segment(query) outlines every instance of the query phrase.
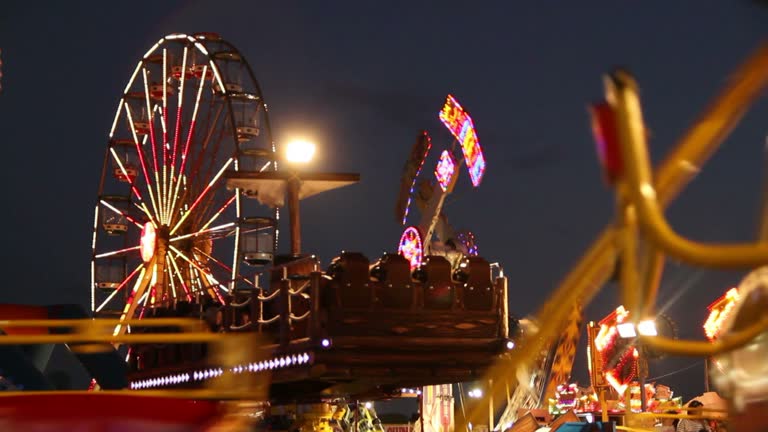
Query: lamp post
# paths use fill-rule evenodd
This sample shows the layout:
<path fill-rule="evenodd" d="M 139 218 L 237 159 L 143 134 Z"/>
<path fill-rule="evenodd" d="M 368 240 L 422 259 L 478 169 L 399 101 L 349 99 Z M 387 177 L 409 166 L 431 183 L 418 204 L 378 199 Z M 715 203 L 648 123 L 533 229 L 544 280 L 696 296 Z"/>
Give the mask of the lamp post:
<path fill-rule="evenodd" d="M 315 153 L 315 144 L 302 140 L 288 142 L 282 153 L 280 169 L 276 171 L 268 171 L 264 170 L 252 171 L 229 170 L 224 173 L 228 188 L 241 190 L 245 196 L 256 199 L 262 204 L 273 208 L 287 206 L 289 214 L 291 245 L 290 251 L 293 258 L 297 257 L 301 252 L 300 214 L 299 201 L 306 198 L 328 191 L 356 183 L 360 180 L 359 174 L 347 173 L 327 173 L 309 172 L 300 168 L 301 164 L 306 164 L 311 161 Z"/>
<path fill-rule="evenodd" d="M 287 203 L 289 211 L 290 227 L 291 249 L 291 256 L 299 256 L 301 252 L 300 206 L 299 201 L 299 192 L 301 184 L 301 180 L 299 174 L 295 169 L 295 164 L 305 164 L 311 161 L 315 152 L 315 145 L 310 142 L 302 140 L 296 140 L 288 143 L 285 156 L 287 163 L 294 166 L 290 169 L 291 175 L 287 181 L 286 189 Z"/>

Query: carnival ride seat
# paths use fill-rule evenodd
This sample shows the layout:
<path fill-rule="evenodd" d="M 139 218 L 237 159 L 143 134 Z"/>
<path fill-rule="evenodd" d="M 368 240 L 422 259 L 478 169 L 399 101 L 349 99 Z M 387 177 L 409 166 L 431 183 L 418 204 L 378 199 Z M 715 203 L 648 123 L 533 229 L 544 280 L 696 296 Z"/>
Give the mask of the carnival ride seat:
<path fill-rule="evenodd" d="M 386 308 L 409 309 L 413 306 L 414 300 L 413 283 L 411 277 L 410 264 L 408 260 L 401 255 L 390 253 L 385 253 L 371 269 L 371 276 L 379 282 L 376 285 L 376 296 L 380 304 Z"/>
<path fill-rule="evenodd" d="M 451 277 L 451 265 L 449 261 L 442 256 L 427 256 L 420 267 L 422 274 L 424 307 L 428 309 L 450 309 L 454 301 L 454 286 Z"/>
<path fill-rule="evenodd" d="M 373 299 L 369 274 L 369 259 L 360 253 L 343 252 L 342 254 L 334 259 L 328 269 L 327 273 L 331 278 L 329 286 L 335 294 L 336 300 L 336 305 L 345 308 L 363 308 L 370 307 L 373 303 Z"/>
<path fill-rule="evenodd" d="M 492 310 L 495 305 L 495 294 L 494 285 L 491 276 L 491 272 L 490 263 L 481 257 L 470 256 L 465 258 L 460 267 L 454 274 L 454 279 L 464 282 L 463 289 L 463 301 L 464 309 L 468 310 L 485 311 Z"/>

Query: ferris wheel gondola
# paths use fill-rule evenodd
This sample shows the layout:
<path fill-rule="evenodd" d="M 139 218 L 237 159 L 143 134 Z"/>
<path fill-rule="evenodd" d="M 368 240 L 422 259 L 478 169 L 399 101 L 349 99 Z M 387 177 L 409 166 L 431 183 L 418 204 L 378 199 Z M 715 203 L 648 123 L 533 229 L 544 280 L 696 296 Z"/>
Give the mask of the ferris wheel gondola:
<path fill-rule="evenodd" d="M 139 61 L 123 92 L 110 131 L 95 210 L 92 244 L 91 282 L 91 310 L 96 315 L 112 314 L 124 319 L 144 316 L 147 310 L 156 307 L 171 307 L 179 301 L 196 301 L 203 295 L 221 303 L 226 303 L 226 295 L 236 289 L 254 287 L 253 277 L 260 267 L 270 261 L 275 245 L 275 218 L 265 217 L 265 209 L 252 200 L 242 200 L 240 189 L 228 190 L 222 177 L 226 170 L 276 171 L 277 165 L 265 100 L 251 68 L 235 47 L 212 32 L 193 35 L 171 34 L 159 40 Z M 117 326 L 115 334 L 125 332 L 125 326 Z"/>

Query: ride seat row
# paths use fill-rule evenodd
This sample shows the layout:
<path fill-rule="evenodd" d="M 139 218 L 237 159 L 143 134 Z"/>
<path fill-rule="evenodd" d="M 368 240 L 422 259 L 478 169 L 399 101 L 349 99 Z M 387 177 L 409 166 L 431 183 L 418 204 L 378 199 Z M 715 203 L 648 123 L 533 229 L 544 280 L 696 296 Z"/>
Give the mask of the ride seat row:
<path fill-rule="evenodd" d="M 326 273 L 328 277 L 323 301 L 328 307 L 361 308 L 379 307 L 397 309 L 410 309 L 422 307 L 429 309 L 488 311 L 495 307 L 495 291 L 489 263 L 480 257 L 466 257 L 457 270 L 453 272 L 450 262 L 442 256 L 427 256 L 421 265 L 412 272 L 408 260 L 398 254 L 386 254 L 372 266 L 366 256 L 359 253 L 345 252 L 333 260 Z"/>

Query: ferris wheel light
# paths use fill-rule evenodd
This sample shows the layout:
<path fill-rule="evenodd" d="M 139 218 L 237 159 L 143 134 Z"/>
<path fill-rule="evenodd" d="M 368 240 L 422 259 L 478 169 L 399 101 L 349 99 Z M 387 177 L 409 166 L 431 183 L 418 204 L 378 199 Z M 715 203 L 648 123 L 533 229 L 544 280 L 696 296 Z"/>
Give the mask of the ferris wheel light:
<path fill-rule="evenodd" d="M 286 151 L 286 157 L 287 161 L 295 163 L 306 163 L 312 160 L 316 150 L 316 147 L 314 143 L 304 140 L 295 140 L 288 143 Z"/>

